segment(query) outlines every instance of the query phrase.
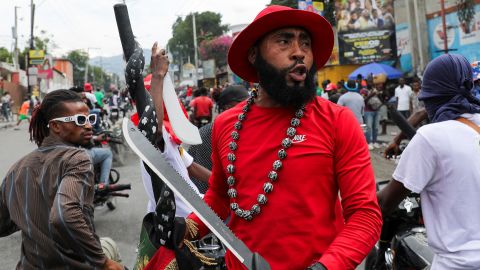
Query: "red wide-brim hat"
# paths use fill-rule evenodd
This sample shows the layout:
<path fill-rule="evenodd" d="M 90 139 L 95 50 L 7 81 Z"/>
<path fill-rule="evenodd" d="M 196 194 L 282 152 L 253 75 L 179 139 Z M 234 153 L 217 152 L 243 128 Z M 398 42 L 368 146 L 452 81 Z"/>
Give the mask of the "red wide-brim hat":
<path fill-rule="evenodd" d="M 323 67 L 330 57 L 334 44 L 334 36 L 332 27 L 328 21 L 320 15 L 313 12 L 295 9 L 283 6 L 271 5 L 261 11 L 252 22 L 241 32 L 237 36 L 234 40 L 228 52 L 228 63 L 232 71 L 244 80 L 251 82 L 258 82 L 257 71 L 248 60 L 248 51 L 260 38 L 273 31 L 281 28 L 290 27 L 302 27 L 310 33 L 312 41 L 312 49 L 315 65 L 319 68 Z"/>

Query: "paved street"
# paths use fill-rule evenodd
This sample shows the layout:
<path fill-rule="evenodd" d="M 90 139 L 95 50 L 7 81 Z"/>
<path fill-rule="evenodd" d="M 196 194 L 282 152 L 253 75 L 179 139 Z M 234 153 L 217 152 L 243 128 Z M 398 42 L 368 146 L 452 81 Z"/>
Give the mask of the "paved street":
<path fill-rule="evenodd" d="M 132 267 L 136 256 L 135 251 L 139 233 L 141 221 L 146 209 L 146 202 L 144 189 L 140 179 L 139 164 L 138 158 L 130 153 L 124 167 L 116 167 L 121 175 L 120 183 L 132 183 L 132 189 L 129 193 L 131 198 L 116 198 L 117 209 L 113 211 L 109 211 L 106 207 L 101 209 L 96 209 L 95 216 L 95 222 L 97 231 L 100 236 L 108 236 L 115 240 L 119 248 L 124 264 L 130 268 Z M 13 130 L 11 127 L 7 128 L 0 128 L 0 178 L 4 176 L 11 165 L 24 155 L 36 148 L 35 144 L 28 141 L 27 123 L 22 123 L 21 130 Z M 0 238 L 0 255 L 1 261 L 0 270 L 14 269 L 20 254 L 20 249 L 21 237 L 18 232 L 8 237 Z M 395 162 L 383 159 L 381 156 L 383 149 L 377 149 L 371 152 L 372 162 L 377 180 L 389 179 L 395 166 Z M 379 136 L 380 140 L 386 141 L 391 139 L 390 133 L 398 131 L 389 125 L 389 136 Z M 357 269 L 363 269 L 362 266 Z"/>

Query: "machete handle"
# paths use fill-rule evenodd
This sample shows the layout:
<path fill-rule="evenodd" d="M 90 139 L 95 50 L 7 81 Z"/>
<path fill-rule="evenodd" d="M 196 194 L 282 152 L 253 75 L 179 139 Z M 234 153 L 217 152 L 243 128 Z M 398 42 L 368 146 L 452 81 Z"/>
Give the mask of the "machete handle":
<path fill-rule="evenodd" d="M 127 7 L 125 4 L 114 4 L 114 11 L 118 29 L 123 50 L 125 59 L 126 62 L 133 53 L 135 49 L 136 44 L 135 43 L 135 38 L 132 30 Z"/>
<path fill-rule="evenodd" d="M 125 61 L 128 62 L 128 61 L 134 52 L 137 45 L 132 29 L 129 17 L 127 6 L 124 4 L 114 4 L 114 11 L 118 29 L 121 42 L 124 54 Z M 135 103 L 139 118 L 143 113 L 146 106 L 149 105 L 149 95 L 145 89 L 143 79 L 136 82 L 134 89 L 129 89 L 130 94 Z"/>
<path fill-rule="evenodd" d="M 394 106 L 388 106 L 389 111 L 394 122 L 400 129 L 410 141 L 414 137 L 416 133 L 416 132 L 415 128 L 411 125 L 408 122 L 402 114 L 398 112 Z"/>

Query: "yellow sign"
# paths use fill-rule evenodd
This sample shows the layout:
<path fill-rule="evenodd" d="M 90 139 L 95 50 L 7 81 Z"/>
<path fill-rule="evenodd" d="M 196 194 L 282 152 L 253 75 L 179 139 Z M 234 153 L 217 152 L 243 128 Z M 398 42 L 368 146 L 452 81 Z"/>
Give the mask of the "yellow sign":
<path fill-rule="evenodd" d="M 43 59 L 45 56 L 45 51 L 43 50 L 30 50 L 29 53 L 29 58 L 32 59 Z"/>
<path fill-rule="evenodd" d="M 312 4 L 315 10 L 319 13 L 324 11 L 324 3 L 322 2 L 312 2 Z"/>
<path fill-rule="evenodd" d="M 36 86 L 33 86 L 32 93 L 32 95 L 38 97 L 40 96 L 40 92 L 39 91 L 38 86 L 34 85 Z"/>

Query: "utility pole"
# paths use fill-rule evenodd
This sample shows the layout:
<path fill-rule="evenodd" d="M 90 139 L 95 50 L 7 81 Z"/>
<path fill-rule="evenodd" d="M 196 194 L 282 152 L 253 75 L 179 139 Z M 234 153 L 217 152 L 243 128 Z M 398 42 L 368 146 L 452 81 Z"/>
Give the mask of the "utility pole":
<path fill-rule="evenodd" d="M 89 60 L 89 50 L 92 49 L 100 49 L 98 48 L 88 47 L 87 50 L 87 58 L 85 70 L 84 79 L 84 84 L 88 82 L 88 70 L 89 62 L 88 64 Z"/>
<path fill-rule="evenodd" d="M 34 44 L 34 37 L 33 33 L 34 29 L 34 20 L 35 6 L 33 2 L 33 0 L 31 0 L 31 26 L 30 46 L 30 50 L 34 50 L 35 49 Z M 27 83 L 28 89 L 28 94 L 31 95 L 33 90 L 33 85 L 30 84 L 30 74 L 27 75 L 29 75 Z M 28 53 L 28 65 L 26 66 L 27 72 L 30 65 L 30 58 Z"/>
<path fill-rule="evenodd" d="M 104 57 L 100 56 L 100 60 L 101 72 L 101 83 L 103 84 L 101 88 L 103 91 L 104 86 L 104 82 L 103 73 L 104 73 L 103 66 L 103 58 Z"/>
<path fill-rule="evenodd" d="M 17 12 L 18 6 L 16 6 L 14 7 L 15 15 L 15 21 L 14 28 L 12 32 L 14 40 L 15 40 L 14 45 L 14 65 L 16 70 L 20 69 L 19 68 L 18 49 L 18 28 L 17 19 L 18 21 Z"/>
<path fill-rule="evenodd" d="M 418 1 L 421 1 L 422 5 L 424 5 L 424 1 L 420 0 L 414 0 L 414 9 L 415 17 L 416 29 L 417 39 L 418 49 L 419 59 L 419 63 L 417 71 L 417 73 L 419 69 L 422 73 L 425 68 L 424 52 L 423 47 L 422 33 L 423 33 L 420 26 L 420 15 Z M 424 11 L 423 7 L 421 10 Z"/>
<path fill-rule="evenodd" d="M 34 50 L 34 37 L 33 33 L 34 29 L 34 20 L 35 6 L 33 2 L 33 0 L 31 0 L 31 30 L 30 45 L 30 49 Z"/>
<path fill-rule="evenodd" d="M 85 70 L 84 79 L 84 86 L 88 81 L 88 70 L 89 62 L 88 64 L 89 60 L 89 48 L 87 48 L 87 58 Z"/>
<path fill-rule="evenodd" d="M 447 54 L 449 50 L 448 49 L 448 38 L 446 26 L 445 9 L 444 0 L 440 0 L 441 6 L 442 25 L 443 29 L 444 37 L 444 53 Z"/>
<path fill-rule="evenodd" d="M 195 14 L 193 11 L 192 15 L 193 29 L 193 36 L 194 48 L 195 66 L 195 79 L 194 83 L 196 87 L 198 84 L 198 55 L 197 42 L 196 29 L 196 25 Z"/>

